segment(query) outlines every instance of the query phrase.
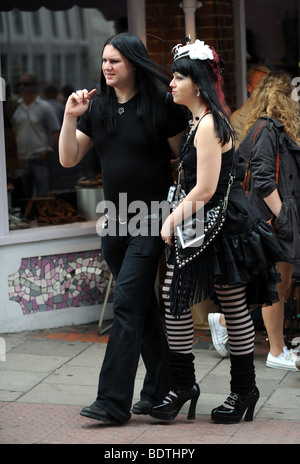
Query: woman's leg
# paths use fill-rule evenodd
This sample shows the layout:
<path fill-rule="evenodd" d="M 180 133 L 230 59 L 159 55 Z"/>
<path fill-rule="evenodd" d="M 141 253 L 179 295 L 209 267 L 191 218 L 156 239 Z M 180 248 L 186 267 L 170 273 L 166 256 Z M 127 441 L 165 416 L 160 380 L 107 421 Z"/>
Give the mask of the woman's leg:
<path fill-rule="evenodd" d="M 259 397 L 259 392 L 255 384 L 254 351 L 254 326 L 247 307 L 246 296 L 246 286 L 232 287 L 226 287 L 214 286 L 225 316 L 229 339 L 231 367 L 231 393 L 227 398 L 222 405 L 212 411 L 211 416 L 213 421 L 220 423 L 238 423 L 246 411 L 245 418 L 246 421 L 252 421 L 255 406 Z"/>
<path fill-rule="evenodd" d="M 174 318 L 170 311 L 170 304 L 169 291 L 172 280 L 174 267 L 173 265 L 168 265 L 165 278 L 164 285 L 162 289 L 162 297 L 165 308 L 165 320 L 170 350 L 177 353 L 188 354 L 192 353 L 192 348 L 194 336 L 194 327 L 192 314 L 189 309 L 178 319 Z"/>
<path fill-rule="evenodd" d="M 152 407 L 150 411 L 150 416 L 164 420 L 171 420 L 175 418 L 184 404 L 190 400 L 190 408 L 188 414 L 188 419 L 194 419 L 195 415 L 195 408 L 200 392 L 199 388 L 196 382 L 194 366 L 194 356 L 192 352 L 192 348 L 194 335 L 194 328 L 192 315 L 189 309 L 178 319 L 174 318 L 170 311 L 170 302 L 169 291 L 173 276 L 174 269 L 174 265 L 168 265 L 164 285 L 162 291 L 162 296 L 165 307 L 165 320 L 170 350 L 171 372 L 171 390 L 165 398 L 163 402 Z"/>
<path fill-rule="evenodd" d="M 253 359 L 254 355 L 254 341 L 255 337 L 254 326 L 247 306 L 246 295 L 246 286 L 232 287 L 224 287 L 216 286 L 215 290 L 224 314 L 229 338 L 231 365 L 231 391 L 240 394 L 246 393 L 252 390 L 255 386 L 255 372 Z"/>
<path fill-rule="evenodd" d="M 281 275 L 282 281 L 277 285 L 277 289 L 279 297 L 279 301 L 271 306 L 265 307 L 262 308 L 262 314 L 268 337 L 270 347 L 270 351 L 266 363 L 268 367 L 279 368 L 296 371 L 297 369 L 293 353 L 286 348 L 284 338 L 284 302 L 288 295 L 290 289 L 294 265 L 285 262 L 281 262 L 276 265 Z M 226 323 L 224 314 L 219 315 L 219 323 L 222 327 L 226 327 Z"/>
<path fill-rule="evenodd" d="M 169 291 L 173 276 L 174 269 L 174 265 L 167 265 L 166 275 L 162 291 L 162 296 L 165 308 L 165 320 L 170 351 L 172 379 L 171 384 L 171 388 L 175 390 L 190 389 L 195 383 L 195 378 L 192 348 L 194 336 L 194 327 L 192 314 L 189 308 L 178 320 L 170 313 L 170 302 Z"/>
<path fill-rule="evenodd" d="M 283 334 L 284 314 L 284 302 L 288 295 L 287 295 L 290 288 L 293 269 L 293 265 L 285 262 L 277 263 L 277 268 L 281 276 L 282 281 L 277 285 L 277 289 L 280 300 L 272 305 L 271 307 L 266 307 L 262 309 L 263 320 L 267 331 L 270 347 L 270 352 L 272 356 L 277 357 L 282 353 L 285 343 Z"/>

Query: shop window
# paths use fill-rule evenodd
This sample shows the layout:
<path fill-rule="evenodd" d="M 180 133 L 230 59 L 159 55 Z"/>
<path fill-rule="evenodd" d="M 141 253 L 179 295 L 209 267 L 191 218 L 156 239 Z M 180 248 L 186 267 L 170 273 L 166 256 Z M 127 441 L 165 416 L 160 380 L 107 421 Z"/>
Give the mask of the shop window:
<path fill-rule="evenodd" d="M 3 34 L 4 33 L 4 29 L 3 18 L 1 11 L 0 14 L 0 34 Z"/>
<path fill-rule="evenodd" d="M 54 37 L 57 37 L 58 33 L 57 28 L 57 23 L 55 13 L 56 15 L 55 11 L 51 11 L 50 13 L 50 17 L 51 23 L 52 33 Z"/>
<path fill-rule="evenodd" d="M 34 34 L 37 36 L 41 36 L 41 25 L 40 14 L 39 10 L 37 11 L 32 13 L 32 23 Z"/>
<path fill-rule="evenodd" d="M 13 13 L 13 20 L 14 30 L 15 34 L 23 34 L 23 20 L 21 12 L 18 10 L 14 10 Z"/>
<path fill-rule="evenodd" d="M 71 38 L 71 30 L 70 21 L 68 13 L 68 11 L 64 11 L 64 15 L 65 29 L 67 38 Z"/>
<path fill-rule="evenodd" d="M 80 35 L 81 38 L 85 38 L 86 36 L 86 24 L 84 20 L 84 17 L 81 10 L 79 8 L 78 13 L 78 20 Z"/>
<path fill-rule="evenodd" d="M 60 80 L 61 75 L 62 71 L 61 60 L 62 62 L 62 56 L 58 54 L 54 54 L 52 57 L 53 69 L 53 81 L 55 82 L 59 82 Z"/>
<path fill-rule="evenodd" d="M 9 230 L 23 229 L 96 219 L 96 211 L 91 209 L 101 197 L 101 168 L 96 154 L 91 150 L 75 168 L 63 168 L 59 162 L 57 145 L 64 107 L 67 98 L 74 89 L 99 87 L 100 65 L 100 55 L 106 38 L 115 33 L 127 30 L 127 1 L 119 0 L 99 9 L 74 7 L 65 11 L 51 11 L 45 8 L 41 8 L 35 12 L 14 10 L 7 12 L 1 12 L 0 32 L 1 72 L 6 84 L 6 99 L 3 103 L 4 111 L 5 139 L 9 221 Z M 28 106 L 22 106 L 22 101 L 33 102 L 36 97 L 45 103 L 43 116 L 40 120 L 33 115 L 29 118 Z"/>

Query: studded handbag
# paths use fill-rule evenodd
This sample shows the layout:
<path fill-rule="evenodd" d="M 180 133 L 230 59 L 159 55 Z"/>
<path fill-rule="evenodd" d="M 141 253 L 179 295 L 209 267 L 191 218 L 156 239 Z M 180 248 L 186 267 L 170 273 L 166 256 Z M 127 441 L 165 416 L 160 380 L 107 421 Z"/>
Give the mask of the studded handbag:
<path fill-rule="evenodd" d="M 235 177 L 232 170 L 229 175 L 228 185 L 224 197 L 212 206 L 208 204 L 178 225 L 174 235 L 176 260 L 177 264 L 180 268 L 192 261 L 205 251 L 213 242 L 217 237 L 225 222 L 226 213 L 227 209 L 229 196 L 232 184 Z M 179 186 L 177 190 L 174 205 L 182 201 L 184 197 L 180 197 L 180 178 L 177 185 Z M 182 168 L 180 165 L 180 173 Z"/>

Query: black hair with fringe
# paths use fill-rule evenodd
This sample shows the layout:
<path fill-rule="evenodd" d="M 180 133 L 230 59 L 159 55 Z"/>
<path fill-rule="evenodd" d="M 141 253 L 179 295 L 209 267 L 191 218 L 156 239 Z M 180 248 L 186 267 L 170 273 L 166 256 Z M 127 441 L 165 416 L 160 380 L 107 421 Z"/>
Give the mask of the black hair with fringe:
<path fill-rule="evenodd" d="M 216 52 L 212 49 L 214 57 L 213 61 L 209 59 L 205 60 L 193 59 L 186 57 L 178 58 L 172 63 L 171 68 L 172 73 L 178 72 L 178 73 L 191 78 L 193 82 L 199 86 L 204 100 L 207 107 L 211 112 L 213 116 L 216 133 L 222 145 L 224 145 L 235 138 L 234 131 L 229 122 L 230 110 L 226 103 L 223 88 L 223 81 L 219 58 Z"/>
<path fill-rule="evenodd" d="M 150 58 L 147 49 L 141 40 L 137 35 L 130 33 L 119 33 L 108 38 L 105 43 L 103 49 L 108 45 L 112 45 L 117 50 L 133 65 L 136 71 L 136 78 L 139 91 L 137 107 L 138 118 L 144 121 L 147 133 L 149 137 L 156 137 L 158 131 L 165 121 L 165 113 L 163 106 L 166 101 L 167 86 L 172 78 L 171 74 L 167 72 L 164 68 L 154 63 Z M 101 122 L 105 125 L 110 134 L 116 133 L 117 109 L 117 98 L 113 87 L 107 85 L 103 72 L 101 70 L 100 83 L 100 91 L 99 93 L 102 118 Z"/>

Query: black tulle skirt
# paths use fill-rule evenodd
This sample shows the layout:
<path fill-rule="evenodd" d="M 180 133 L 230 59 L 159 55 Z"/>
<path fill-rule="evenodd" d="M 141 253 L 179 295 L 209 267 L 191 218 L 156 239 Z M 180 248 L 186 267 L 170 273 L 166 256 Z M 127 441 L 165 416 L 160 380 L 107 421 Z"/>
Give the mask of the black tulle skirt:
<path fill-rule="evenodd" d="M 264 305 L 269 306 L 278 300 L 276 285 L 281 280 L 275 264 L 282 259 L 282 252 L 271 225 L 260 217 L 250 204 L 240 185 L 231 190 L 225 225 L 214 244 L 193 261 L 181 268 L 176 265 L 174 250 L 172 251 L 168 261 L 175 265 L 174 274 L 170 290 L 171 311 L 175 317 L 180 315 L 188 308 L 206 299 L 215 297 L 214 284 L 234 287 L 240 285 L 247 285 L 247 302 L 249 306 L 256 305 Z"/>

